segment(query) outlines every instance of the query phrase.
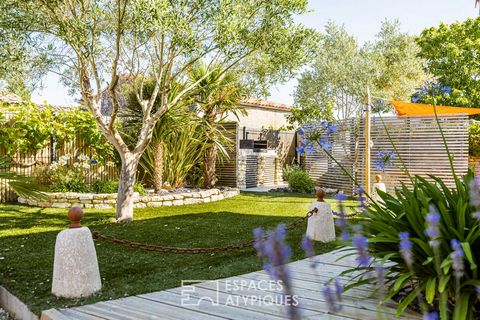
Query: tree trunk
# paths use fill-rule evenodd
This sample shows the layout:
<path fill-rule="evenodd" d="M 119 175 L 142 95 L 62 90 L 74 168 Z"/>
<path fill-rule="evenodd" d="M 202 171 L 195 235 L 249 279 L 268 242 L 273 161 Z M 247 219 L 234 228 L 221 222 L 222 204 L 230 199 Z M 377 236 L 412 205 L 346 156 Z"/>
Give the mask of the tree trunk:
<path fill-rule="evenodd" d="M 216 145 L 212 145 L 211 147 L 207 149 L 205 154 L 204 171 L 204 187 L 207 188 L 212 188 L 214 187 L 217 180 L 216 177 L 216 163 L 217 149 Z"/>
<path fill-rule="evenodd" d="M 116 209 L 116 217 L 118 222 L 133 221 L 133 201 L 134 187 L 137 168 L 139 161 L 139 157 L 132 154 L 127 154 L 123 156 L 121 168 L 119 185 Z"/>
<path fill-rule="evenodd" d="M 164 154 L 164 149 L 161 141 L 152 141 L 153 155 L 153 172 L 152 176 L 154 189 L 157 194 L 161 191 L 163 184 L 163 176 L 164 158 L 163 160 Z"/>

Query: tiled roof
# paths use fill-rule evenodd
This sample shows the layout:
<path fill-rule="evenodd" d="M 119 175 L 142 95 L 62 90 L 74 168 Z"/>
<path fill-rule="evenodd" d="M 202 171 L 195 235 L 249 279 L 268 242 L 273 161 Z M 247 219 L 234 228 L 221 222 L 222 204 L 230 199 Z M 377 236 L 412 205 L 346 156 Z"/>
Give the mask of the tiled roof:
<path fill-rule="evenodd" d="M 13 93 L 11 93 L 5 90 L 0 90 L 0 102 L 13 103 L 20 103 L 22 102 L 22 98 L 19 96 Z"/>
<path fill-rule="evenodd" d="M 291 111 L 291 106 L 287 104 L 280 103 L 253 98 L 248 98 L 248 99 L 241 100 L 240 105 L 247 107 L 255 107 L 268 109 L 284 111 Z"/>

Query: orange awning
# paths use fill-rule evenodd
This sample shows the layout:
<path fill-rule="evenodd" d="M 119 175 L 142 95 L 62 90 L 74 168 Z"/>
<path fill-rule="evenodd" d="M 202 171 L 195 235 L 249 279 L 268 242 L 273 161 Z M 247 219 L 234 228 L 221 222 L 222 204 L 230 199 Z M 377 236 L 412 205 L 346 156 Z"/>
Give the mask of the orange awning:
<path fill-rule="evenodd" d="M 395 108 L 398 115 L 402 116 L 407 115 L 430 115 L 435 114 L 433 105 L 424 104 L 420 104 L 404 102 L 396 101 L 390 101 Z M 465 108 L 461 107 L 441 106 L 436 106 L 436 114 L 462 114 L 475 115 L 480 114 L 480 108 Z"/>

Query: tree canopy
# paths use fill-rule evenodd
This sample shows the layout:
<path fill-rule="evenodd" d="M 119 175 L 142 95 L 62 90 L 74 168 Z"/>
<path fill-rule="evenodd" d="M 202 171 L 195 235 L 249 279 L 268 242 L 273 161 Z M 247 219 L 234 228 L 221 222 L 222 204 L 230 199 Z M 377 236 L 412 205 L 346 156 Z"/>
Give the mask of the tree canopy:
<path fill-rule="evenodd" d="M 400 31 L 400 25 L 398 21 L 384 21 L 375 41 L 360 46 L 354 37 L 348 33 L 344 26 L 340 26 L 331 21 L 326 26 L 319 45 L 318 55 L 311 67 L 302 74 L 294 95 L 296 105 L 290 118 L 290 122 L 299 124 L 319 120 L 345 119 L 357 115 L 363 108 L 366 90 L 368 86 L 374 95 L 392 99 L 408 99 L 414 93 L 415 87 L 422 83 L 426 76 L 422 69 L 423 61 L 417 57 L 419 50 L 413 37 Z"/>
<path fill-rule="evenodd" d="M 421 49 L 419 55 L 426 60 L 425 67 L 426 71 L 430 73 L 437 78 L 440 88 L 445 86 L 450 88 L 448 95 L 433 94 L 440 97 L 436 103 L 467 107 L 480 107 L 480 18 L 476 18 L 454 23 L 447 25 L 442 23 L 438 27 L 434 27 L 424 30 L 416 40 Z"/>
<path fill-rule="evenodd" d="M 195 94 L 202 79 L 190 84 L 168 99 L 173 84 L 187 78 L 187 70 L 199 61 L 206 60 L 212 65 L 219 63 L 225 66 L 223 72 L 230 70 L 243 70 L 244 74 L 257 74 L 260 84 L 281 79 L 309 60 L 316 48 L 317 32 L 295 22 L 294 17 L 307 11 L 307 0 L 269 0 L 263 1 L 225 0 L 119 0 L 111 1 L 77 0 L 66 1 L 50 0 L 5 0 L 0 3 L 0 27 L 4 32 L 20 34 L 27 39 L 25 49 L 34 56 L 46 56 L 51 60 L 50 69 L 62 76 L 64 80 L 81 94 L 82 102 L 92 114 L 99 129 L 108 141 L 114 145 L 122 161 L 121 178 L 117 203 L 117 219 L 122 220 L 131 220 L 133 216 L 133 186 L 139 159 L 150 141 L 156 124 L 169 108 L 185 101 Z M 118 129 L 118 117 L 120 109 L 120 82 L 129 82 L 142 109 L 142 123 L 136 142 L 132 146 L 124 140 Z M 102 95 L 106 86 L 113 108 L 108 118 L 101 115 Z M 154 79 L 153 91 L 148 97 L 143 94 L 144 79 Z M 158 96 L 161 101 L 156 105 Z"/>

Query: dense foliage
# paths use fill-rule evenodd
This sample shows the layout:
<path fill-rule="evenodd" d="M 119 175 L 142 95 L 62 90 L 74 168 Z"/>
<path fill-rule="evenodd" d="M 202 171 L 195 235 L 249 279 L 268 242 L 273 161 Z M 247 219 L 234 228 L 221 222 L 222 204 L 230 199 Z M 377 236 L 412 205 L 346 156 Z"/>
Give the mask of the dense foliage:
<path fill-rule="evenodd" d="M 442 85 L 452 88 L 453 92 L 457 92 L 458 98 L 454 97 L 450 97 L 449 104 L 454 106 L 477 107 L 480 105 L 480 66 L 478 63 L 478 57 L 480 53 L 480 18 L 468 19 L 462 22 L 456 22 L 449 25 L 444 24 L 424 30 L 421 35 L 417 40 L 417 42 L 421 49 L 420 56 L 426 60 L 426 71 L 430 73 L 437 78 Z"/>
<path fill-rule="evenodd" d="M 75 107 L 56 110 L 52 107 L 48 105 L 37 105 L 36 104 L 16 104 L 12 105 L 4 104 L 0 104 L 0 147 L 5 148 L 7 155 L 12 156 L 18 153 L 32 154 L 43 149 L 52 143 L 52 139 L 55 140 L 57 148 L 61 148 L 63 144 L 71 142 L 76 139 L 85 145 L 90 147 L 94 157 L 101 162 L 105 159 L 110 159 L 114 160 L 117 158 L 116 153 L 113 147 L 109 142 L 105 140 L 96 126 L 92 116 L 89 112 Z"/>
<path fill-rule="evenodd" d="M 479 157 L 480 155 L 480 122 L 472 122 L 470 123 L 469 132 L 469 154 L 473 156 Z"/>
<path fill-rule="evenodd" d="M 362 232 L 368 240 L 368 253 L 380 261 L 390 260 L 394 263 L 387 268 L 386 280 L 389 290 L 387 297 L 390 298 L 400 292 L 405 292 L 397 311 L 399 315 L 415 301 L 419 304 L 426 303 L 430 308 L 439 310 L 442 319 L 447 319 L 447 315 L 456 319 L 473 319 L 478 317 L 480 310 L 477 298 L 480 281 L 477 268 L 479 262 L 480 238 L 480 224 L 470 198 L 480 196 L 478 188 L 473 190 L 471 186 L 472 175 L 468 175 L 462 180 L 457 180 L 456 188 L 448 188 L 441 179 L 432 176 L 433 182 L 417 176 L 413 189 L 409 189 L 405 186 L 396 190 L 394 196 L 378 191 L 383 200 L 383 204 L 373 204 L 367 207 L 364 219 L 360 223 Z M 376 278 L 360 277 L 359 284 L 376 280 Z M 368 274 L 370 267 L 362 268 Z"/>
<path fill-rule="evenodd" d="M 314 181 L 312 180 L 307 172 L 300 168 L 295 167 L 288 170 L 284 172 L 284 176 L 288 184 L 292 191 L 297 192 L 305 193 L 309 193 L 313 192 L 315 185 Z"/>
<path fill-rule="evenodd" d="M 404 100 L 410 97 L 414 90 L 426 77 L 422 69 L 423 61 L 416 56 L 419 51 L 413 37 L 401 32 L 398 21 L 385 21 L 374 43 L 368 43 L 361 47 L 357 42 L 354 36 L 348 34 L 344 26 L 339 26 L 332 22 L 327 24 L 319 45 L 319 54 L 311 67 L 301 75 L 294 96 L 296 105 L 289 119 L 291 124 L 296 123 L 300 125 L 314 121 L 351 118 L 357 115 L 362 111 L 367 87 L 371 90 L 372 94 L 390 99 Z"/>
<path fill-rule="evenodd" d="M 49 165 L 44 165 L 36 168 L 33 174 L 35 182 L 41 187 L 43 191 L 58 192 L 75 192 L 84 193 L 88 192 L 99 193 L 116 193 L 118 189 L 118 179 L 109 175 L 110 167 L 115 167 L 114 163 L 110 161 L 106 163 L 101 163 L 94 159 L 83 154 L 79 156 L 74 157 L 67 155 L 62 156 L 56 161 Z M 135 191 L 145 194 L 146 192 L 142 184 L 138 182 L 135 186 Z"/>

